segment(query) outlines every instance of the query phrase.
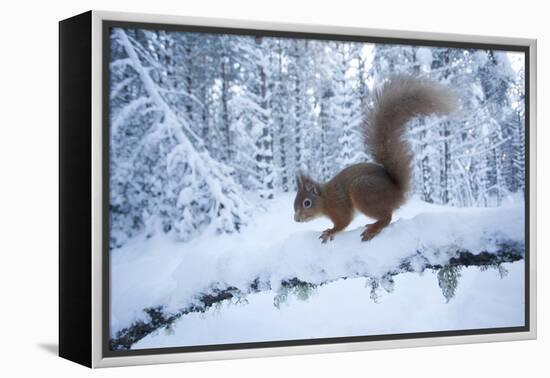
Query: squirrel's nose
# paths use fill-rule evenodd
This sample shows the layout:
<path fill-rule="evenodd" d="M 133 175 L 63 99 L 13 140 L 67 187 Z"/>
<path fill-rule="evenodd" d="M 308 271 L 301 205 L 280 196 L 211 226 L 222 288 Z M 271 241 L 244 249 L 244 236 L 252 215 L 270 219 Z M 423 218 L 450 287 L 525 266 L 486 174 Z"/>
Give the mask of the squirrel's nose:
<path fill-rule="evenodd" d="M 300 222 L 300 219 L 297 213 L 294 214 L 294 219 L 296 222 Z"/>

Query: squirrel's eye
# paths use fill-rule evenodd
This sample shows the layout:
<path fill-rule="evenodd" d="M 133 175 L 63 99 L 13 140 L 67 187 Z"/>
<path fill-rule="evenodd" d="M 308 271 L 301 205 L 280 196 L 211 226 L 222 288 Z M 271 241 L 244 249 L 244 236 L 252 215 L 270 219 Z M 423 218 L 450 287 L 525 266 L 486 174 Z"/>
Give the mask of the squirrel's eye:
<path fill-rule="evenodd" d="M 303 202 L 303 207 L 306 208 L 310 208 L 312 205 L 312 201 L 309 199 L 305 199 Z"/>

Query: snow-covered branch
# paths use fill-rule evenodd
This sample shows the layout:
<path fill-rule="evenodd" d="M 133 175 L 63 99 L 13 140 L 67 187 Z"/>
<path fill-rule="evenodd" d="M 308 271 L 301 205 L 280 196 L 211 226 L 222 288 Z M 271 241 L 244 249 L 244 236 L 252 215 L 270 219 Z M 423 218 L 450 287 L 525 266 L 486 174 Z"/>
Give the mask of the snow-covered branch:
<path fill-rule="evenodd" d="M 187 120 L 183 117 L 179 117 L 163 97 L 159 88 L 143 65 L 131 41 L 122 29 L 116 29 L 115 34 L 130 60 L 130 65 L 138 75 L 148 97 L 135 100 L 127 106 L 115 120 L 115 126 L 121 122 L 127 114 L 146 103 L 150 102 L 154 104 L 164 116 L 163 121 L 156 126 L 167 129 L 167 135 L 171 135 L 175 139 L 176 145 L 167 154 L 168 168 L 180 164 L 185 175 L 181 180 L 177 202 L 182 215 L 176 227 L 181 237 L 186 239 L 198 229 L 211 225 L 221 232 L 232 232 L 238 230 L 246 223 L 248 215 L 248 205 L 244 200 L 239 186 L 232 180 L 230 168 L 212 158 L 204 146 L 204 141 L 195 133 Z"/>
<path fill-rule="evenodd" d="M 185 314 L 205 311 L 214 304 L 232 298 L 242 298 L 261 291 L 272 291 L 280 293 L 299 287 L 317 287 L 342 279 L 365 278 L 373 289 L 391 286 L 393 276 L 408 272 L 420 273 L 428 269 L 441 269 L 444 275 L 447 270 L 470 266 L 491 267 L 523 259 L 525 246 L 523 240 L 523 214 L 518 207 L 501 208 L 421 214 L 411 219 L 398 220 L 370 242 L 364 243 L 360 241 L 361 228 L 337 235 L 333 242 L 325 245 L 319 243 L 318 234 L 309 232 L 295 234 L 265 250 L 258 250 L 254 255 L 237 253 L 224 254 L 214 250 L 215 255 L 186 259 L 172 274 L 178 289 L 170 301 L 163 304 L 152 304 L 144 309 L 148 316 L 115 331 L 110 344 L 116 349 L 128 348 L 146 334 L 169 324 Z M 208 276 L 203 276 L 201 267 L 207 262 L 210 267 Z"/>

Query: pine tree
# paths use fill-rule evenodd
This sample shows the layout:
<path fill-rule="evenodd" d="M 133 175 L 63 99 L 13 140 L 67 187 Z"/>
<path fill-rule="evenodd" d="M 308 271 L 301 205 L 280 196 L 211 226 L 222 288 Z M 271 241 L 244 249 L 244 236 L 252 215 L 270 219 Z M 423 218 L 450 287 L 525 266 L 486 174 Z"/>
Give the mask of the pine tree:
<path fill-rule="evenodd" d="M 114 188 L 111 199 L 112 235 L 111 245 L 118 245 L 133 234 L 144 229 L 151 233 L 156 230 L 155 220 L 160 220 L 165 233 L 173 230 L 185 241 L 209 225 L 219 232 L 233 232 L 239 230 L 245 223 L 248 216 L 248 209 L 239 187 L 232 179 L 232 170 L 210 156 L 203 141 L 192 128 L 187 114 L 179 111 L 172 98 L 163 93 L 172 91 L 171 79 L 166 73 L 166 68 L 158 63 L 159 51 L 163 51 L 164 40 L 145 34 L 148 45 L 147 50 L 132 34 L 117 28 L 113 33 L 113 48 L 117 54 L 123 56 L 125 76 L 134 76 L 135 90 L 127 107 L 133 104 L 135 111 L 127 115 L 139 125 L 135 130 L 132 122 L 127 120 L 122 123 L 120 111 L 116 112 L 118 101 L 112 104 L 113 111 L 118 117 L 111 122 L 111 136 L 112 140 L 111 169 Z M 127 139 L 128 133 L 140 133 L 135 144 L 129 145 Z M 111 67 L 113 78 L 121 74 Z M 118 184 L 125 187 L 121 193 Z M 150 46 L 155 42 L 157 50 Z"/>

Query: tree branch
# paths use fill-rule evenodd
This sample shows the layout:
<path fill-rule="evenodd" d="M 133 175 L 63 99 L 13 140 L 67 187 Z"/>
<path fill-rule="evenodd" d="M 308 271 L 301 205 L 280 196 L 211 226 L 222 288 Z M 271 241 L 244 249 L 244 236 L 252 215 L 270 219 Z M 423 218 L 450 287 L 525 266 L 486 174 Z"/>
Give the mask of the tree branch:
<path fill-rule="evenodd" d="M 525 247 L 522 243 L 510 241 L 499 245 L 498 251 L 492 252 L 471 253 L 470 251 L 457 249 L 455 255 L 449 259 L 447 265 L 431 264 L 427 262 L 420 268 L 411 262 L 423 257 L 421 252 L 402 261 L 396 269 L 388 272 L 381 277 L 371 277 L 359 274 L 352 276 L 331 279 L 315 284 L 302 280 L 298 277 L 281 281 L 278 285 L 269 281 L 263 282 L 257 278 L 244 290 L 231 286 L 221 288 L 214 286 L 209 292 L 198 294 L 196 304 L 185 308 L 176 313 L 166 313 L 162 306 L 147 308 L 143 310 L 150 318 L 148 322 L 138 321 L 129 326 L 117 332 L 116 336 L 109 341 L 110 350 L 128 350 L 134 344 L 153 332 L 163 328 L 167 328 L 184 315 L 199 312 L 203 313 L 216 304 L 231 299 L 242 299 L 251 294 L 270 290 L 274 287 L 279 287 L 279 294 L 274 300 L 274 305 L 277 306 L 277 298 L 294 289 L 311 289 L 331 283 L 340 279 L 363 278 L 369 279 L 371 284 L 371 299 L 376 300 L 376 290 L 379 286 L 381 281 L 393 281 L 391 277 L 408 272 L 422 272 L 426 270 L 438 270 L 439 284 L 447 301 L 454 295 L 453 284 L 449 285 L 441 281 L 448 280 L 453 280 L 456 288 L 456 269 L 473 266 L 486 268 L 493 267 L 498 267 L 502 264 L 522 260 Z"/>

